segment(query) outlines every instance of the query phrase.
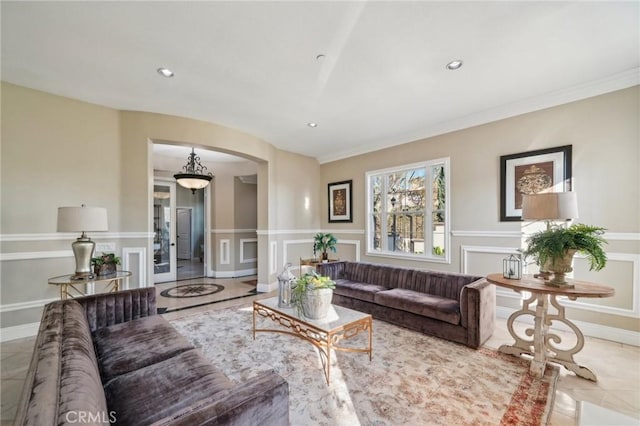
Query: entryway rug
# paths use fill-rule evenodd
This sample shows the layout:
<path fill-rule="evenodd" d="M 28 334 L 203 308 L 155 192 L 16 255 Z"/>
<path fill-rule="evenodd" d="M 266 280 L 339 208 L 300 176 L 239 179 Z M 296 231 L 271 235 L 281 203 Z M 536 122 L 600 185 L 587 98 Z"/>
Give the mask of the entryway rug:
<path fill-rule="evenodd" d="M 156 300 L 158 313 L 161 314 L 185 310 L 252 296 L 257 294 L 256 286 L 239 280 L 231 279 L 222 280 L 219 282 L 210 278 L 202 278 L 176 282 L 156 284 L 157 294 Z"/>
<path fill-rule="evenodd" d="M 331 385 L 327 385 L 317 349 L 302 339 L 277 333 L 257 333 L 256 340 L 252 340 L 252 315 L 251 306 L 200 313 L 176 319 L 170 322 L 232 380 L 241 382 L 265 370 L 273 369 L 288 381 L 290 392 L 290 425 L 305 425 L 377 425 L 545 425 L 549 420 L 558 374 L 558 368 L 547 367 L 543 379 L 536 379 L 528 374 L 529 361 L 483 348 L 477 350 L 375 320 L 373 327 L 373 358 L 370 363 L 367 353 L 332 352 Z M 366 344 L 366 334 L 347 341 L 362 346 Z M 260 326 L 271 328 L 271 321 L 258 316 Z"/>

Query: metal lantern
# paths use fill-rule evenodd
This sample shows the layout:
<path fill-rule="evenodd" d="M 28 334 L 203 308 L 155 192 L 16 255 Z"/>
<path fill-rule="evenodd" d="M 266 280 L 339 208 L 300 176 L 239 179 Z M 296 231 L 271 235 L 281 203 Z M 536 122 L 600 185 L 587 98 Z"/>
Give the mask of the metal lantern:
<path fill-rule="evenodd" d="M 519 257 L 515 255 L 511 254 L 508 258 L 503 259 L 503 277 L 509 279 L 521 279 L 522 269 L 522 263 Z"/>
<path fill-rule="evenodd" d="M 282 272 L 278 277 L 279 288 L 278 303 L 278 307 L 285 308 L 291 307 L 292 297 L 292 292 L 291 283 L 295 280 L 295 276 L 290 272 L 291 263 L 286 263 Z"/>

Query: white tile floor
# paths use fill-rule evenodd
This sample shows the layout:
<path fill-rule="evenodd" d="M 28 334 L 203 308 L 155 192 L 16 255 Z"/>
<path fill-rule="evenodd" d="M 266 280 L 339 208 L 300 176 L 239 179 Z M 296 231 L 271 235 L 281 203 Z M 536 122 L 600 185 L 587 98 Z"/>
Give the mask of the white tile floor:
<path fill-rule="evenodd" d="M 587 337 L 584 349 L 576 357 L 576 361 L 592 370 L 598 376 L 598 382 L 593 382 L 577 377 L 562 367 L 555 398 L 555 403 L 550 423 L 552 426 L 576 425 L 581 412 L 589 414 L 602 409 L 619 413 L 640 426 L 640 348 L 600 339 Z M 34 338 L 6 342 L 1 345 L 1 426 L 10 425 L 15 413 L 33 348 Z M 271 293 L 223 302 L 192 309 L 165 314 L 165 318 L 175 318 L 200 311 L 215 309 L 221 309 L 239 304 L 246 304 L 257 298 L 272 297 Z M 495 349 L 504 344 L 511 344 L 512 340 L 506 328 L 506 320 L 498 318 L 495 333 L 484 346 Z M 604 416 L 607 411 L 600 411 Z M 245 277 L 238 281 L 246 281 Z"/>

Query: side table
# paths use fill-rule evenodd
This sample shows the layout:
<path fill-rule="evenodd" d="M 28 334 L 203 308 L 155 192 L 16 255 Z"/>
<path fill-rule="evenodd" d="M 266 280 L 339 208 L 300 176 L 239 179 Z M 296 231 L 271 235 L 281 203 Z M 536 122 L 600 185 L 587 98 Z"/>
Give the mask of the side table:
<path fill-rule="evenodd" d="M 103 276 L 96 276 L 92 279 L 81 279 L 83 280 L 72 279 L 73 274 L 64 275 L 51 278 L 48 280 L 48 284 L 58 286 L 60 290 L 60 297 L 63 301 L 69 297 L 73 298 L 74 296 L 70 291 L 75 291 L 75 296 L 83 296 L 94 293 L 94 283 L 106 283 L 106 289 L 110 291 L 118 291 L 120 286 L 119 283 L 126 278 L 127 278 L 133 274 L 128 271 L 116 271 L 115 273 Z M 87 291 L 83 291 L 76 287 L 78 285 L 83 285 L 87 284 Z"/>
<path fill-rule="evenodd" d="M 575 288 L 559 288 L 546 285 L 543 280 L 535 278 L 531 275 L 525 275 L 519 280 L 504 278 L 502 273 L 487 275 L 488 281 L 498 286 L 509 288 L 517 292 L 530 292 L 532 296 L 523 301 L 523 307 L 509 316 L 507 323 L 507 329 L 516 342 L 510 345 L 503 345 L 499 348 L 500 352 L 518 356 L 525 354 L 533 356 L 530 367 L 530 373 L 537 377 L 542 377 L 547 362 L 552 362 L 560 364 L 580 377 L 597 382 L 595 374 L 586 367 L 577 364 L 572 356 L 584 348 L 584 336 L 578 327 L 565 317 L 565 309 L 557 300 L 557 296 L 564 296 L 574 301 L 579 297 L 601 298 L 613 296 L 615 291 L 612 287 L 577 280 L 567 279 L 569 283 L 573 284 Z M 575 333 L 577 340 L 574 346 L 568 349 L 561 349 L 557 345 L 561 343 L 561 337 L 550 331 L 549 327 L 553 321 L 562 322 Z M 519 317 L 524 315 L 530 315 L 534 317 L 534 329 L 526 329 L 525 334 L 534 338 L 527 339 L 515 333 L 513 326 L 514 321 Z M 557 313 L 548 313 L 549 303 L 556 309 Z M 530 308 L 534 303 L 536 308 Z"/>

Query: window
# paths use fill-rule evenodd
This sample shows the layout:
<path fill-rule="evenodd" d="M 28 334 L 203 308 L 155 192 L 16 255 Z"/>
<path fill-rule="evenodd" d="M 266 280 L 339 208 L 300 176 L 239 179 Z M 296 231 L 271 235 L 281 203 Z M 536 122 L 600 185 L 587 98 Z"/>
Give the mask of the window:
<path fill-rule="evenodd" d="M 395 168 L 368 172 L 366 176 L 367 186 L 367 254 L 444 262 L 450 262 L 449 238 L 450 232 L 449 193 L 449 157 Z"/>

